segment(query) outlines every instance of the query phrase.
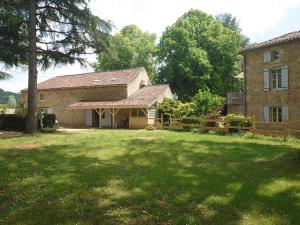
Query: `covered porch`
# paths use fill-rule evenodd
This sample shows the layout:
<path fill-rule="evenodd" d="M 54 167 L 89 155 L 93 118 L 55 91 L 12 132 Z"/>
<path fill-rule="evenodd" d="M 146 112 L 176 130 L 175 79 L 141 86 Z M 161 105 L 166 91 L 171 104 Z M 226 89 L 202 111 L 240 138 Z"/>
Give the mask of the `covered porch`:
<path fill-rule="evenodd" d="M 150 106 L 146 105 L 127 105 L 123 106 L 117 105 L 109 105 L 97 103 L 99 104 L 95 105 L 87 104 L 87 102 L 78 102 L 69 106 L 69 110 L 71 111 L 71 115 L 72 127 L 76 127 L 76 120 L 77 122 L 76 114 L 79 110 L 81 115 L 85 115 L 85 127 L 104 128 L 115 128 L 144 129 L 148 125 L 154 123 L 154 119 L 156 115 L 157 111 L 156 107 L 153 105 Z"/>

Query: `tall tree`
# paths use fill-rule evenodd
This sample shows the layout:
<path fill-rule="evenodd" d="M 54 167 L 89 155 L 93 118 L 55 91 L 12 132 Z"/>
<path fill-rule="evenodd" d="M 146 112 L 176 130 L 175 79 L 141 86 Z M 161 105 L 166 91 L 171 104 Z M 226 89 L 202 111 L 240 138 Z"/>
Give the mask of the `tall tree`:
<path fill-rule="evenodd" d="M 64 64 L 74 64 L 76 61 L 82 64 L 86 63 L 86 59 L 85 55 L 100 52 L 106 49 L 108 44 L 111 30 L 111 24 L 93 15 L 88 7 L 87 0 L 1 0 L 0 5 L 0 61 L 9 66 L 17 66 L 21 64 L 28 64 L 28 102 L 27 131 L 33 134 L 37 129 L 37 77 L 38 65 L 42 69 L 46 69 L 53 65 Z"/>
<path fill-rule="evenodd" d="M 12 77 L 11 76 L 11 75 L 3 71 L 0 71 L 0 82 L 2 80 L 6 80 Z"/>
<path fill-rule="evenodd" d="M 198 10 L 190 10 L 181 17 L 171 26 L 166 29 L 161 38 L 159 45 L 159 58 L 160 65 L 158 78 L 160 82 L 168 82 L 173 90 L 178 96 L 180 100 L 189 100 L 197 93 L 199 89 L 204 90 L 208 88 L 215 94 L 223 96 L 231 89 L 232 84 L 232 80 L 238 72 L 239 52 L 242 45 L 242 38 L 239 33 L 225 27 L 214 18 Z"/>
<path fill-rule="evenodd" d="M 240 33 L 240 34 L 243 38 L 243 47 L 245 47 L 250 44 L 250 39 L 246 36 L 242 34 L 242 31 L 240 27 L 239 22 L 236 17 L 229 13 L 222 13 L 224 14 L 220 14 L 216 15 L 216 19 L 222 23 L 223 25 L 224 26 L 234 31 L 236 31 Z"/>
<path fill-rule="evenodd" d="M 93 65 L 94 69 L 97 71 L 104 71 L 111 70 L 124 69 L 138 67 L 144 67 L 149 75 L 152 81 L 154 81 L 156 77 L 156 68 L 155 55 L 157 51 L 156 39 L 156 35 L 148 32 L 144 32 L 139 28 L 135 25 L 129 25 L 124 27 L 121 31 L 113 36 L 112 41 L 111 47 L 109 52 L 103 52 L 99 54 L 98 58 L 98 62 Z"/>

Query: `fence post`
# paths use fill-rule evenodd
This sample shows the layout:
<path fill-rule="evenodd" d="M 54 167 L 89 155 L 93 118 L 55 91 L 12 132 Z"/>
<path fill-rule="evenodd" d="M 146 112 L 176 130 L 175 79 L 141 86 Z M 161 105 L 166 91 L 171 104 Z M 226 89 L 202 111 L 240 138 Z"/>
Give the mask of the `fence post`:
<path fill-rule="evenodd" d="M 163 131 L 164 127 L 164 123 L 163 119 L 163 117 L 164 119 L 163 114 L 161 114 L 161 126 Z"/>
<path fill-rule="evenodd" d="M 256 129 L 256 122 L 255 115 L 251 118 L 253 119 L 252 122 L 252 130 L 251 128 L 252 133 L 252 137 L 254 137 L 254 133 Z"/>

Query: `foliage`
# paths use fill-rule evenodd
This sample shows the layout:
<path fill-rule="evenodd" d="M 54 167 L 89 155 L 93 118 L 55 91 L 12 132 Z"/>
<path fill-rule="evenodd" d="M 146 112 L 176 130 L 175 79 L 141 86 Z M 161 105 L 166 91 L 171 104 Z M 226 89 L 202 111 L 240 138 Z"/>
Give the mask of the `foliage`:
<path fill-rule="evenodd" d="M 0 117 L 0 130 L 18 131 L 24 131 L 25 129 L 26 122 L 26 118 L 25 117 L 21 115 L 9 114 L 1 114 Z"/>
<path fill-rule="evenodd" d="M 159 107 L 159 111 L 164 114 L 169 116 L 176 117 L 192 116 L 193 114 L 194 109 L 193 108 L 193 104 L 191 103 L 182 103 L 181 101 L 173 99 L 165 98 L 163 102 L 157 107 Z"/>
<path fill-rule="evenodd" d="M 189 100 L 197 93 L 199 89 L 204 90 L 208 88 L 214 93 L 224 97 L 228 91 L 232 89 L 235 76 L 238 72 L 238 64 L 240 60 L 239 51 L 242 45 L 242 36 L 237 32 L 225 27 L 218 21 L 214 18 L 198 10 L 190 10 L 181 17 L 171 26 L 167 28 L 160 39 L 158 59 L 160 63 L 158 82 L 166 82 L 170 84 L 171 88 L 178 96 L 180 100 Z"/>
<path fill-rule="evenodd" d="M 224 118 L 232 120 L 228 123 L 232 126 L 246 127 L 250 127 L 252 126 L 252 122 L 248 120 L 250 118 L 248 118 L 243 115 L 233 114 L 229 114 Z M 236 133 L 240 131 L 241 130 L 237 129 L 232 128 L 228 130 L 230 131 L 228 132 L 235 133 Z"/>
<path fill-rule="evenodd" d="M 192 98 L 192 102 L 194 103 L 194 114 L 197 116 L 209 114 L 215 109 L 221 106 L 225 99 L 217 95 L 211 94 L 210 91 L 206 90 L 202 91 L 203 90 L 199 90 L 197 94 Z"/>
<path fill-rule="evenodd" d="M 11 95 L 8 97 L 8 100 L 6 104 L 8 108 L 15 108 L 17 106 L 17 102 L 15 96 Z"/>
<path fill-rule="evenodd" d="M 194 96 L 190 102 L 186 102 L 184 103 L 178 100 L 165 98 L 163 102 L 159 105 L 159 111 L 167 115 L 171 115 L 173 117 L 180 117 L 195 116 L 197 117 L 206 115 L 211 113 L 217 108 L 221 106 L 224 100 L 225 99 L 217 95 L 212 94 L 207 90 L 203 91 L 199 90 L 197 94 Z"/>
<path fill-rule="evenodd" d="M 120 32 L 116 34 L 112 37 L 111 46 L 109 51 L 103 52 L 98 55 L 98 62 L 95 64 L 93 66 L 96 71 L 100 71 L 115 70 L 132 68 L 139 67 L 145 67 L 146 70 L 152 81 L 154 81 L 156 77 L 156 68 L 155 55 L 157 51 L 156 39 L 156 35 L 148 32 L 144 32 L 139 28 L 135 25 L 128 25 L 123 28 Z"/>
<path fill-rule="evenodd" d="M 27 131 L 33 133 L 37 131 L 37 74 L 38 66 L 45 70 L 51 66 L 55 66 L 59 64 L 71 64 L 78 62 L 83 65 L 86 63 L 86 55 L 106 50 L 109 43 L 111 28 L 111 24 L 93 15 L 86 0 L 30 0 L 32 1 L 24 0 L 2 0 L 0 3 L 0 62 L 8 66 L 28 65 L 28 103 L 27 126 Z"/>
<path fill-rule="evenodd" d="M 95 224 L 202 224 L 208 225 L 219 224 L 283 224 L 288 225 L 297 224 L 300 219 L 299 179 L 300 167 L 295 158 L 300 145 L 299 141 L 284 142 L 233 136 L 207 135 L 191 133 L 160 131 L 100 130 L 91 130 L 76 132 L 61 132 L 54 134 L 43 134 L 14 138 L 0 139 L 0 169 L 1 205 L 0 216 L 2 224 L 40 224 L 44 225 L 65 224 L 78 224 L 82 225 Z M 151 137 L 147 140 L 139 140 L 138 137 Z"/>
<path fill-rule="evenodd" d="M 224 14 L 218 14 L 216 17 L 216 19 L 222 23 L 224 27 L 226 27 L 234 31 L 235 31 L 239 32 L 243 39 L 243 43 L 242 45 L 243 47 L 247 47 L 249 45 L 250 39 L 246 36 L 242 34 L 242 30 L 241 29 L 238 21 L 236 17 L 235 18 L 232 14 L 226 13 L 222 13 Z"/>
<path fill-rule="evenodd" d="M 8 97 L 12 95 L 13 96 L 16 98 L 17 104 L 20 100 L 20 94 L 15 93 L 7 91 L 4 91 L 4 90 L 0 88 L 0 104 L 6 104 L 8 100 Z"/>
<path fill-rule="evenodd" d="M 49 128 L 54 128 L 56 124 L 56 115 L 54 114 L 43 114 L 43 127 L 46 128 L 46 127 Z"/>
<path fill-rule="evenodd" d="M 12 76 L 9 74 L 3 71 L 0 71 L 0 82 L 2 80 L 6 80 L 11 78 Z"/>

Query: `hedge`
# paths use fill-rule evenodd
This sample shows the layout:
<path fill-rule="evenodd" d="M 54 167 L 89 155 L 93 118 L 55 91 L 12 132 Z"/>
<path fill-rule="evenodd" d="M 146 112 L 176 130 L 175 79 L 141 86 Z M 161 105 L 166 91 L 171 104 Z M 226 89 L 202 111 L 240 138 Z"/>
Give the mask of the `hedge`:
<path fill-rule="evenodd" d="M 0 115 L 0 130 L 15 131 L 24 131 L 26 126 L 26 119 L 25 117 L 21 115 L 9 114 L 4 114 Z"/>
<path fill-rule="evenodd" d="M 11 114 L 1 114 L 0 117 L 0 130 L 15 131 L 25 131 L 26 125 L 26 117 L 22 116 L 23 115 Z M 56 123 L 55 124 L 56 119 L 56 115 L 54 114 L 44 114 L 43 123 L 43 127 L 46 128 L 54 128 Z M 40 120 L 38 120 L 38 126 L 40 130 Z"/>

